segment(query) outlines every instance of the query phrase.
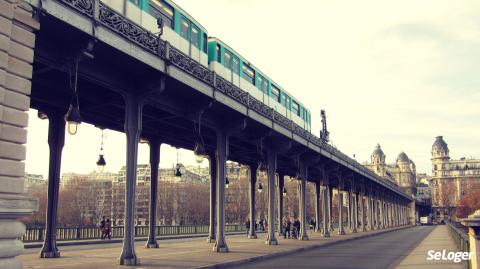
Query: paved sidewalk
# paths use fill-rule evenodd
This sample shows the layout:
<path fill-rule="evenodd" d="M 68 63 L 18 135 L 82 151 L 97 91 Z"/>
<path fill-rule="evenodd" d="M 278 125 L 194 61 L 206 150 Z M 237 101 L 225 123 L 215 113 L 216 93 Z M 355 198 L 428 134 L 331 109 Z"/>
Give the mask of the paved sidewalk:
<path fill-rule="evenodd" d="M 216 253 L 212 251 L 213 244 L 208 243 L 204 240 L 198 240 L 175 242 L 162 246 L 160 241 L 160 249 L 146 249 L 142 247 L 137 247 L 136 252 L 141 262 L 140 266 L 130 267 L 117 265 L 117 259 L 121 252 L 121 246 L 109 248 L 97 249 L 92 245 L 92 249 L 84 250 L 61 251 L 61 258 L 53 259 L 40 259 L 37 254 L 26 254 L 19 256 L 25 268 L 39 269 L 54 268 L 76 269 L 85 268 L 91 269 L 124 268 L 176 268 L 181 269 L 202 267 L 206 268 L 221 267 L 218 265 L 231 265 L 283 255 L 317 247 L 368 236 L 395 230 L 400 228 L 344 235 L 343 236 L 335 235 L 329 238 L 324 238 L 318 233 L 309 233 L 310 240 L 306 241 L 278 238 L 280 244 L 276 246 L 264 245 L 265 235 L 260 235 L 258 239 L 249 239 L 244 236 L 227 236 L 227 243 L 230 249 L 230 253 Z"/>
<path fill-rule="evenodd" d="M 427 252 L 430 250 L 434 250 L 437 252 L 441 252 L 445 249 L 447 253 L 450 251 L 458 251 L 454 242 L 449 233 L 446 225 L 439 225 L 414 249 L 404 258 L 396 268 L 399 269 L 444 269 L 460 269 L 467 268 L 466 263 L 455 263 L 452 261 L 438 260 L 440 261 L 432 260 L 427 260 Z"/>

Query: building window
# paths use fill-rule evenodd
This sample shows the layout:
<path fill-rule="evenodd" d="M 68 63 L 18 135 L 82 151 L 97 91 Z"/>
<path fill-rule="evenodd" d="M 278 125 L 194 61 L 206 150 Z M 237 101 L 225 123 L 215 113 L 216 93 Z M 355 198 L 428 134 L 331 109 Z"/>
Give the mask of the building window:
<path fill-rule="evenodd" d="M 170 28 L 173 28 L 173 8 L 167 4 L 162 1 L 158 0 L 151 0 L 149 3 L 149 12 L 154 18 L 162 17 L 163 22 L 164 26 L 166 26 Z M 135 1 L 136 4 L 139 1 Z"/>

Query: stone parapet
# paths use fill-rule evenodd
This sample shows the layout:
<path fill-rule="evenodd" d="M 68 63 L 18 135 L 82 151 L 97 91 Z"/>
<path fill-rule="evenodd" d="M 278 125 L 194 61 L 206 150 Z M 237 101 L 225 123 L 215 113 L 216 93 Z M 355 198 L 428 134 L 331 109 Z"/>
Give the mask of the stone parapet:
<path fill-rule="evenodd" d="M 30 95 L 33 66 L 35 38 L 35 31 L 39 29 L 39 22 L 32 16 L 33 8 L 22 0 L 0 0 L 0 187 L 0 268 L 7 268 L 12 269 L 21 268 L 21 264 L 15 257 L 23 251 L 23 243 L 17 239 L 25 232 L 25 226 L 18 219 L 33 213 L 37 210 L 38 204 L 36 200 L 24 193 L 25 158 L 26 154 L 25 142 L 27 137 L 28 113 L 30 105 Z"/>

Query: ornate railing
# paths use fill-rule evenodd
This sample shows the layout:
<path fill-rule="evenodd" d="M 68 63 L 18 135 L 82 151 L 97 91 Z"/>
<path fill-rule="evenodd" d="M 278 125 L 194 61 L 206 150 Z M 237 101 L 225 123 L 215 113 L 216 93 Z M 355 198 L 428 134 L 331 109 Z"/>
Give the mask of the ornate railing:
<path fill-rule="evenodd" d="M 448 221 L 446 223 L 450 234 L 453 239 L 454 240 L 458 250 L 462 252 L 470 252 L 469 237 L 465 229 L 463 229 L 462 224 Z M 469 261 L 467 261 L 467 268 L 472 268 L 469 266 L 471 266 Z"/>
<path fill-rule="evenodd" d="M 84 228 L 72 227 L 74 228 L 56 228 L 56 237 L 58 241 L 63 240 L 77 240 L 100 239 L 102 235 L 102 233 L 100 229 L 96 227 Z M 160 236 L 184 235 L 201 234 L 208 234 L 209 225 L 176 225 L 170 226 L 162 225 L 155 227 L 155 235 Z M 45 228 L 27 228 L 25 234 L 20 238 L 24 242 L 40 242 L 44 240 Z M 135 226 L 135 237 L 147 237 L 149 234 L 149 226 Z M 122 238 L 124 235 L 124 226 L 116 226 L 111 228 L 111 238 Z M 240 232 L 245 231 L 244 225 L 233 224 L 225 226 L 225 232 Z"/>
<path fill-rule="evenodd" d="M 186 72 L 242 104 L 287 129 L 311 143 L 334 155 L 339 159 L 353 166 L 360 171 L 374 179 L 380 184 L 393 190 L 402 195 L 407 196 L 402 192 L 392 183 L 384 180 L 364 166 L 306 130 L 281 114 L 277 113 L 274 109 L 267 106 L 243 90 L 217 75 L 211 70 L 192 59 L 187 55 L 172 46 L 167 42 L 120 14 L 98 0 L 57 0 L 72 8 L 81 14 L 90 18 L 97 24 L 101 24 L 126 39 L 142 47 L 148 51 L 164 60 L 167 64 L 171 64 Z"/>

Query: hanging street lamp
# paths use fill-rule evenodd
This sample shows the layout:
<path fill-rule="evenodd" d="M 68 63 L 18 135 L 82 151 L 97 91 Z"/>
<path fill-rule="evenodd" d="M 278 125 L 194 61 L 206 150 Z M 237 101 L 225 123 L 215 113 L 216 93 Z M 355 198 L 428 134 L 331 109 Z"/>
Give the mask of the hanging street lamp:
<path fill-rule="evenodd" d="M 103 147 L 104 143 L 104 129 L 102 129 L 101 143 L 100 154 L 99 152 L 99 157 L 96 163 L 97 165 L 98 171 L 101 173 L 103 173 L 106 162 L 104 156 L 104 151 Z"/>

